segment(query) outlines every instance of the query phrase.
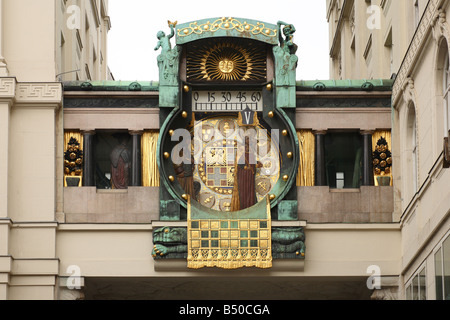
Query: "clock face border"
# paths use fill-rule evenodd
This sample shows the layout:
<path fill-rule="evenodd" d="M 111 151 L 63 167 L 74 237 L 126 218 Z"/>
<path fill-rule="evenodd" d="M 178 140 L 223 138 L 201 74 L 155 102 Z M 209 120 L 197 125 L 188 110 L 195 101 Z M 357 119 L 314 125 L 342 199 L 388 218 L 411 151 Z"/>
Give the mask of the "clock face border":
<path fill-rule="evenodd" d="M 277 92 L 274 80 L 275 75 L 274 68 L 274 58 L 271 50 L 267 50 L 267 81 L 263 83 L 245 82 L 238 83 L 214 81 L 203 83 L 189 82 L 186 76 L 186 47 L 191 41 L 187 41 L 182 47 L 180 64 L 179 85 L 179 103 L 172 109 L 166 109 L 162 108 L 160 117 L 161 121 L 160 137 L 158 143 L 157 160 L 160 171 L 162 191 L 161 201 L 171 201 L 176 202 L 180 205 L 183 217 L 187 208 L 187 199 L 183 189 L 177 182 L 172 180 L 176 175 L 170 160 L 165 158 L 164 154 L 172 150 L 176 142 L 171 141 L 169 132 L 181 128 L 188 128 L 195 120 L 208 115 L 213 115 L 210 111 L 198 112 L 194 109 L 193 98 L 193 93 L 197 91 L 236 92 L 236 91 L 261 92 L 263 104 L 262 111 L 258 110 L 257 114 L 259 119 L 263 123 L 265 128 L 279 130 L 280 169 L 279 178 L 269 195 L 271 209 L 276 208 L 283 200 L 296 200 L 295 190 L 300 155 L 299 150 L 299 144 L 295 127 L 295 108 L 289 108 L 285 109 L 277 107 Z M 228 115 L 232 112 L 219 112 L 213 114 L 217 116 L 223 114 Z"/>
<path fill-rule="evenodd" d="M 265 85 L 262 89 L 265 98 L 264 103 L 265 107 L 262 113 L 258 113 L 258 117 L 265 128 L 278 130 L 279 134 L 277 138 L 279 142 L 280 166 L 279 177 L 269 194 L 271 207 L 274 208 L 288 195 L 295 186 L 298 168 L 299 150 L 299 142 L 297 137 L 295 128 L 288 115 L 284 110 L 273 107 L 268 107 L 270 103 L 273 93 Z M 161 184 L 165 189 L 183 208 L 187 209 L 187 201 L 185 191 L 177 181 L 171 181 L 171 178 L 176 176 L 172 161 L 164 157 L 164 153 L 170 152 L 179 141 L 172 142 L 170 132 L 178 128 L 188 128 L 192 122 L 203 117 L 208 117 L 229 116 L 229 113 L 220 114 L 196 113 L 192 112 L 191 104 L 186 103 L 182 109 L 174 109 L 167 116 L 162 127 L 158 144 L 158 155 L 157 159 L 160 170 Z M 191 101 L 192 89 L 184 93 L 184 97 L 183 101 Z"/>

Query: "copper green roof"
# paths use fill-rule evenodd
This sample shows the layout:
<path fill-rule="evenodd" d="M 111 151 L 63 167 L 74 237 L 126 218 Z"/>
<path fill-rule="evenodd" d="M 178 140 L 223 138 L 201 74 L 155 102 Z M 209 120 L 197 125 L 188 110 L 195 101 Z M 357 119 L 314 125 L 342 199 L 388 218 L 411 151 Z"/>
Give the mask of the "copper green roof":
<path fill-rule="evenodd" d="M 159 87 L 159 82 L 155 81 L 75 81 L 73 82 L 64 82 L 63 85 L 65 91 L 131 91 L 158 91 Z"/>
<path fill-rule="evenodd" d="M 388 79 L 374 79 L 368 80 L 363 79 L 359 80 L 317 80 L 297 81 L 296 85 L 297 87 L 297 91 L 308 91 L 312 90 L 319 91 L 360 91 L 358 90 L 367 91 L 391 91 L 393 86 L 394 80 Z"/>
<path fill-rule="evenodd" d="M 296 82 L 297 91 L 391 91 L 394 81 L 390 79 L 384 79 L 366 80 L 302 80 Z M 73 82 L 64 82 L 63 85 L 65 91 L 140 91 L 155 92 L 159 91 L 159 81 L 85 81 L 75 81 Z"/>

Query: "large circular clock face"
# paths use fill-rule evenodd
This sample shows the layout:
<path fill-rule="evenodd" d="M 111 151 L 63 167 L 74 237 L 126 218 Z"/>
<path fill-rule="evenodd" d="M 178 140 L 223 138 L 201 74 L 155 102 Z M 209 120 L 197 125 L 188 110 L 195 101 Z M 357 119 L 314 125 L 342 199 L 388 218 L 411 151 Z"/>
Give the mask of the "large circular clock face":
<path fill-rule="evenodd" d="M 280 175 L 280 161 L 279 148 L 272 140 L 269 131 L 261 126 L 251 127 L 239 127 L 237 117 L 227 116 L 211 118 L 197 122 L 190 132 L 193 138 L 192 151 L 196 164 L 193 168 L 193 174 L 195 194 L 194 196 L 200 204 L 210 209 L 226 212 L 232 211 L 233 190 L 235 190 L 238 180 L 236 174 L 239 165 L 243 168 L 247 169 L 249 162 L 242 161 L 245 150 L 245 141 L 253 145 L 246 150 L 252 154 L 255 166 L 253 166 L 254 190 L 257 202 L 264 200 L 277 183 Z"/>

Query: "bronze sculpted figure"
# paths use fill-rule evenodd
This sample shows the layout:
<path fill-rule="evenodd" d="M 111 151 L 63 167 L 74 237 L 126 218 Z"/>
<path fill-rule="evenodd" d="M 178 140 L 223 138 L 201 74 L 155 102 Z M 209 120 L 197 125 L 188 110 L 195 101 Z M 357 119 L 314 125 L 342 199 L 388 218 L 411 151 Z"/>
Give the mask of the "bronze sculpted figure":
<path fill-rule="evenodd" d="M 293 25 L 289 25 L 283 22 L 279 21 L 278 23 L 279 29 L 279 36 L 280 46 L 275 46 L 273 50 L 276 58 L 277 64 L 276 68 L 277 76 L 276 81 L 278 86 L 284 86 L 295 85 L 296 77 L 296 69 L 298 61 L 298 57 L 295 55 L 299 47 L 293 42 L 293 36 L 296 31 L 295 27 Z M 286 25 L 282 32 L 281 31 L 281 25 Z M 283 40 L 282 34 L 286 37 Z"/>
<path fill-rule="evenodd" d="M 174 49 L 172 49 L 170 39 L 174 37 L 175 33 L 175 29 L 176 23 L 169 22 L 169 26 L 171 30 L 171 34 L 167 35 L 162 31 L 158 31 L 157 36 L 158 40 L 157 45 L 154 50 L 156 51 L 162 48 L 161 53 L 157 58 L 160 74 L 160 84 L 167 85 L 177 85 L 177 80 L 179 65 L 178 67 L 180 49 L 177 47 Z"/>
<path fill-rule="evenodd" d="M 280 46 L 274 46 L 273 51 L 275 59 L 275 63 L 276 77 L 275 81 L 277 96 L 277 106 L 280 108 L 290 108 L 295 107 L 296 70 L 299 58 L 296 54 L 298 47 L 293 41 L 293 36 L 296 31 L 295 26 L 280 21 L 278 22 L 279 32 L 279 36 Z M 281 30 L 282 25 L 286 26 Z M 285 38 L 282 37 L 284 33 Z"/>
<path fill-rule="evenodd" d="M 280 47 L 287 53 L 292 54 L 290 55 L 296 54 L 297 50 L 298 50 L 298 46 L 293 42 L 294 34 L 296 31 L 295 27 L 293 25 L 285 23 L 286 22 L 278 21 Z M 285 29 L 284 27 L 281 33 L 281 26 L 285 24 Z M 285 38 L 286 39 L 283 39 L 282 34 L 284 34 Z"/>

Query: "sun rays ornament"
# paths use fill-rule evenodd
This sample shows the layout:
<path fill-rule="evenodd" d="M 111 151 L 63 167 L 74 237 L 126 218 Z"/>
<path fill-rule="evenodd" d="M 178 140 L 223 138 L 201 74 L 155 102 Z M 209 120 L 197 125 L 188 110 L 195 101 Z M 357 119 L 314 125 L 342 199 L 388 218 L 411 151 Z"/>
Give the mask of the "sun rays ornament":
<path fill-rule="evenodd" d="M 242 41 L 234 39 L 229 39 L 226 41 L 211 41 L 200 45 L 194 44 L 190 46 L 189 50 L 190 54 L 187 63 L 187 76 L 190 81 L 220 81 L 224 82 L 237 81 L 261 81 L 266 79 L 267 68 L 266 53 L 264 46 L 254 43 L 244 45 Z"/>

